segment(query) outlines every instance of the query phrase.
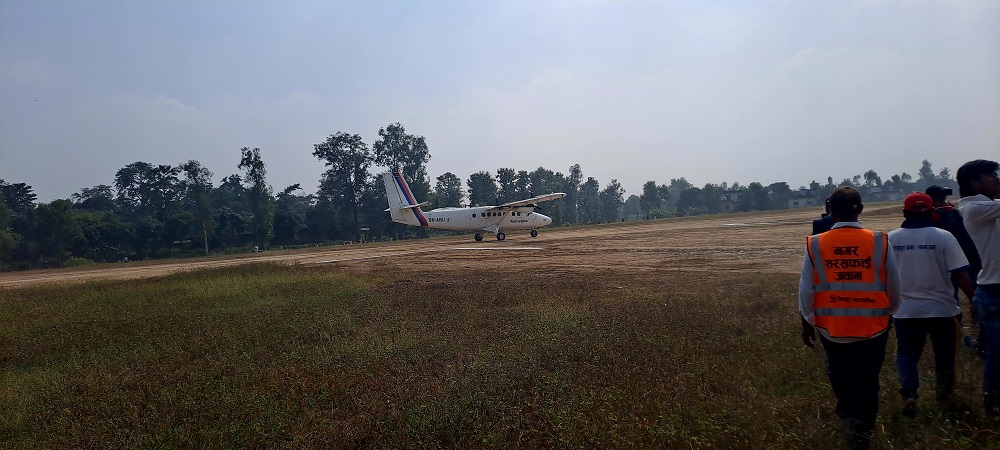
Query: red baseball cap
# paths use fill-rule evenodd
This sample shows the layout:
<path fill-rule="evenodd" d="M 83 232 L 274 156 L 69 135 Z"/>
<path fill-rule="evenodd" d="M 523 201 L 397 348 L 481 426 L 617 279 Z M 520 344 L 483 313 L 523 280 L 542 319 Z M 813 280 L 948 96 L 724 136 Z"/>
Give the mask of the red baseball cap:
<path fill-rule="evenodd" d="M 906 197 L 904 201 L 904 211 L 917 212 L 927 212 L 934 208 L 933 201 L 930 196 L 924 193 L 917 192 L 913 192 Z"/>

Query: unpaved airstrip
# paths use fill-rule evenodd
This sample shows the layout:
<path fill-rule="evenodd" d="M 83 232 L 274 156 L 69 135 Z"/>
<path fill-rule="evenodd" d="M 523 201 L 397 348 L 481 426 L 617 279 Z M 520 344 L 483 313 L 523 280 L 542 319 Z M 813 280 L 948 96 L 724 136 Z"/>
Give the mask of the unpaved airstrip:
<path fill-rule="evenodd" d="M 327 265 L 347 270 L 358 269 L 369 270 L 376 264 L 421 275 L 475 269 L 495 270 L 498 278 L 509 272 L 533 271 L 553 275 L 607 270 L 639 272 L 648 271 L 693 271 L 798 273 L 801 265 L 804 240 L 820 210 L 813 209 L 746 213 L 541 229 L 538 238 L 531 238 L 527 232 L 510 232 L 503 242 L 488 237 L 481 242 L 474 242 L 471 235 L 347 245 L 335 245 L 285 251 L 275 250 L 255 254 L 107 264 L 78 268 L 38 270 L 0 274 L 0 287 L 16 287 L 55 283 L 83 282 L 104 279 L 142 279 L 182 272 L 252 263 L 272 263 L 292 265 Z M 861 217 L 866 228 L 885 231 L 898 227 L 902 219 L 898 205 L 877 205 Z"/>

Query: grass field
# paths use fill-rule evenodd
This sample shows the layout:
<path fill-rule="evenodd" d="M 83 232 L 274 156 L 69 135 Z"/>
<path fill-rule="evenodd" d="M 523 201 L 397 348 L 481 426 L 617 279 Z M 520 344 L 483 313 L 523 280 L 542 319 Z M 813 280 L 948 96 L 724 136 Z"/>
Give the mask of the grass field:
<path fill-rule="evenodd" d="M 545 270 L 513 264 L 499 276 L 495 265 L 475 265 L 477 254 L 431 260 L 454 260 L 455 268 L 443 271 L 386 258 L 348 266 L 256 264 L 181 273 L 158 278 L 0 288 L 0 446 L 18 448 L 139 447 L 502 447 L 837 448 L 841 441 L 821 351 L 805 350 L 799 339 L 795 306 L 797 274 L 753 263 L 745 270 L 690 270 L 657 266 L 655 260 L 596 266 L 592 260 Z M 955 405 L 934 405 L 929 351 L 922 362 L 922 411 L 916 420 L 902 419 L 891 355 L 883 369 L 882 409 L 875 437 L 877 448 L 979 448 L 1000 446 L 1000 423 L 983 417 L 978 394 L 982 363 L 965 351 L 960 354 Z M 748 242 L 747 259 L 779 253 L 794 267 L 799 256 Z M 561 242 L 556 231 L 547 246 L 567 253 L 576 234 Z M 714 227 L 693 230 L 689 238 L 729 229 Z M 715 268 L 713 250 L 693 254 Z M 627 233 L 628 227 L 604 229 L 603 234 Z"/>

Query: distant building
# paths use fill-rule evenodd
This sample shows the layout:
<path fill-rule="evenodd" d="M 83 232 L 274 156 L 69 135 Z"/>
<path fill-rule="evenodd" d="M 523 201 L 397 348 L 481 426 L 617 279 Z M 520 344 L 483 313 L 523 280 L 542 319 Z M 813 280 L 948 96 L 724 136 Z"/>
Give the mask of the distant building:
<path fill-rule="evenodd" d="M 788 209 L 796 209 L 816 207 L 818 206 L 818 201 L 814 198 L 793 198 L 788 200 Z"/>
<path fill-rule="evenodd" d="M 741 190 L 732 190 L 730 191 L 724 191 L 720 198 L 721 202 L 721 211 L 724 213 L 730 213 L 735 211 L 737 203 L 739 199 L 745 192 Z"/>
<path fill-rule="evenodd" d="M 865 202 L 875 202 L 900 201 L 905 197 L 902 192 L 890 186 L 863 186 L 858 189 L 862 195 Z"/>
<path fill-rule="evenodd" d="M 819 206 L 820 202 L 816 197 L 818 193 L 814 190 L 809 188 L 800 187 L 797 191 L 793 192 L 792 197 L 788 199 L 787 204 L 789 209 L 794 209 L 809 208 Z"/>

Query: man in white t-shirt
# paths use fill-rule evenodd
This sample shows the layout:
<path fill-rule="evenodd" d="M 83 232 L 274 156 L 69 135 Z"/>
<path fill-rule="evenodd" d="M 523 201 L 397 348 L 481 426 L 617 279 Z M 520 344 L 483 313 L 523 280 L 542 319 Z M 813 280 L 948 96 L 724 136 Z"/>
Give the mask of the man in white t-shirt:
<path fill-rule="evenodd" d="M 978 286 L 974 300 L 974 306 L 982 324 L 985 352 L 983 383 L 985 413 L 990 416 L 1000 416 L 1000 199 L 1000 163 L 988 160 L 974 160 L 963 164 L 956 173 L 961 197 L 959 209 L 966 227 L 976 246 L 982 260 L 983 269 L 978 276 Z"/>
<path fill-rule="evenodd" d="M 904 221 L 901 227 L 889 233 L 888 237 L 890 246 L 894 252 L 900 276 L 901 304 L 894 317 L 897 342 L 895 364 L 901 387 L 899 391 L 904 401 L 903 416 L 916 417 L 919 380 L 917 365 L 929 334 L 934 352 L 936 397 L 939 402 L 945 402 L 950 398 L 954 382 L 957 316 L 961 311 L 954 299 L 953 280 L 970 299 L 974 296 L 974 288 L 968 273 L 969 264 L 956 238 L 948 232 L 935 227 L 931 219 L 934 207 L 933 201 L 927 194 L 914 192 L 905 198 L 904 205 Z"/>

